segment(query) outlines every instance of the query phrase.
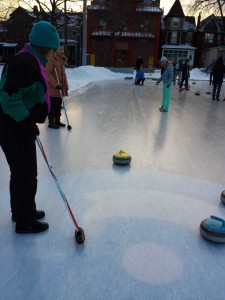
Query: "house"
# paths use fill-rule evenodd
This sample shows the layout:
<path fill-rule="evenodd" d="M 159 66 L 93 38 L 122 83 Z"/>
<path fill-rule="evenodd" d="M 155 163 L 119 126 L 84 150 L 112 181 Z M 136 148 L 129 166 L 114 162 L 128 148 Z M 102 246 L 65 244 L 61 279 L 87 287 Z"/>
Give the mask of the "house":
<path fill-rule="evenodd" d="M 80 52 L 81 32 L 82 14 L 78 13 L 69 12 L 65 14 L 60 10 L 56 8 L 55 15 L 51 15 L 48 13 L 42 11 L 38 11 L 37 5 L 34 7 L 32 12 L 19 6 L 10 15 L 8 19 L 4 24 L 4 28 L 5 32 L 4 39 L 0 41 L 0 62 L 6 62 L 19 50 L 23 47 L 23 45 L 29 41 L 29 34 L 34 23 L 43 20 L 50 21 L 54 21 L 60 37 L 60 42 L 66 46 L 68 61 L 69 64 L 76 65 L 80 65 Z"/>
<path fill-rule="evenodd" d="M 195 65 L 200 68 L 201 67 L 207 67 L 213 59 L 216 59 L 219 55 L 224 53 L 224 48 L 225 44 L 224 29 L 224 23 L 222 17 L 218 17 L 213 14 L 201 21 L 201 13 L 198 17 L 197 27 L 195 35 L 195 47 L 197 48 L 195 58 Z"/>
<path fill-rule="evenodd" d="M 121 67 L 134 67 L 137 57 L 142 56 L 144 63 L 144 67 L 152 67 L 156 65 L 158 58 L 158 53 L 160 30 L 160 22 L 163 11 L 159 6 L 160 4 L 160 0 L 135 0 L 131 1 L 123 0 L 116 0 L 112 1 L 102 0 L 93 0 L 89 6 L 87 6 L 87 52 L 90 56 L 90 63 L 96 66 Z"/>
<path fill-rule="evenodd" d="M 196 28 L 195 22 L 195 18 L 190 16 L 185 16 L 180 2 L 179 0 L 175 0 L 175 1 L 167 15 L 162 17 L 161 24 L 161 34 L 160 41 L 159 56 L 166 56 L 171 63 L 175 59 L 179 60 L 182 59 L 188 59 L 190 66 L 193 66 L 196 47 L 194 47 L 194 36 Z"/>

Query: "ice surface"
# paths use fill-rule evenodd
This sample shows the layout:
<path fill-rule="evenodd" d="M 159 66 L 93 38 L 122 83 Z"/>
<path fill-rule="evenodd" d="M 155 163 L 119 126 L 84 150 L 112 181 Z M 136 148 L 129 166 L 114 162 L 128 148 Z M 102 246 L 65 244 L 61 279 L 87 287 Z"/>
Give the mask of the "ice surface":
<path fill-rule="evenodd" d="M 141 300 L 154 299 L 181 300 L 224 299 L 225 253 L 225 246 L 211 243 L 202 238 L 199 232 L 200 222 L 211 215 L 225 218 L 225 207 L 220 202 L 220 194 L 224 188 L 225 142 L 225 102 L 211 101 L 211 95 L 206 94 L 208 83 L 203 81 L 191 86 L 191 91 L 179 93 L 177 86 L 173 88 L 169 112 L 162 114 L 158 109 L 161 105 L 162 85 L 156 86 L 153 80 L 147 80 L 144 86 L 135 86 L 131 80 L 118 79 L 94 82 L 72 92 L 65 101 L 72 131 L 62 128 L 58 130 L 49 129 L 46 124 L 40 125 L 40 138 L 50 161 L 80 226 L 85 230 L 86 240 L 83 245 L 76 244 L 74 237 L 75 228 L 67 212 L 53 180 L 38 148 L 38 190 L 36 200 L 38 208 L 46 211 L 46 220 L 50 225 L 49 231 L 35 235 L 17 235 L 14 231 L 14 225 L 11 220 L 8 189 L 9 171 L 2 151 L 0 151 L 0 244 L 0 300 L 38 300 L 42 299 L 73 300 Z M 132 162 L 130 166 L 119 167 L 112 163 L 112 156 L 121 149 L 132 155 Z M 194 96 L 195 89 L 201 90 L 201 97 Z M 65 121 L 64 111 L 61 119 Z"/>

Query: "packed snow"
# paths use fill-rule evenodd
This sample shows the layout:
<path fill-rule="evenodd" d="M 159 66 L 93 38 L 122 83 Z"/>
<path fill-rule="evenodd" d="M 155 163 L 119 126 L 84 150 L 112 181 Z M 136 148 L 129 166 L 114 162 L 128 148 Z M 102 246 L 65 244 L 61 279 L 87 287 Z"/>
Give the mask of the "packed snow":
<path fill-rule="evenodd" d="M 124 79 L 127 77 L 135 78 L 136 71 L 134 70 L 133 74 L 127 73 L 113 72 L 106 68 L 102 67 L 96 67 L 88 65 L 89 66 L 82 66 L 74 68 L 66 68 L 66 72 L 69 86 L 69 91 L 71 92 L 76 90 L 82 87 L 87 85 L 92 82 L 105 80 Z M 194 69 L 190 71 L 190 80 L 196 80 L 200 81 L 209 80 L 209 74 L 205 73 L 203 69 L 194 68 Z M 156 79 L 160 77 L 160 69 L 155 69 L 154 73 L 145 73 L 146 79 Z M 0 73 L 2 70 L 3 66 L 0 66 Z"/>
<path fill-rule="evenodd" d="M 72 68 L 67 68 L 66 71 L 70 92 L 78 89 L 92 82 L 106 80 L 123 79 L 127 77 L 135 77 L 135 70 L 133 74 L 114 72 L 113 72 L 103 67 L 85 66 L 80 66 L 82 67 Z M 209 80 L 209 75 L 204 72 L 204 70 L 201 70 L 197 68 L 196 68 L 190 71 L 190 80 Z M 152 73 L 146 73 L 145 75 L 146 79 L 156 79 L 160 77 L 160 71 L 161 70 L 157 69 Z"/>

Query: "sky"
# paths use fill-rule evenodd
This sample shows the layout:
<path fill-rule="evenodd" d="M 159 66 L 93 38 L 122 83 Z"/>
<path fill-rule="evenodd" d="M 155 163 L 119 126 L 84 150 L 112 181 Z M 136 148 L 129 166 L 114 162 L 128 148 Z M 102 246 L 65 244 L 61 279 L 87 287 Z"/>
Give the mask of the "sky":
<path fill-rule="evenodd" d="M 176 0 L 161 0 L 160 3 L 160 8 L 163 8 L 164 10 L 164 15 L 166 15 L 169 11 L 175 1 Z"/>

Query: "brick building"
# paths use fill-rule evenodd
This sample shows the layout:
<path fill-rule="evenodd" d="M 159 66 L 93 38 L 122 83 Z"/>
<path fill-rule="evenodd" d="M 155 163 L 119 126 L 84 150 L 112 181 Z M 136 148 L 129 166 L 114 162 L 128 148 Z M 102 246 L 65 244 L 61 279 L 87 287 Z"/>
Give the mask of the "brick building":
<path fill-rule="evenodd" d="M 159 7 L 161 0 L 131 0 L 113 0 L 109 1 L 105 0 L 93 0 L 87 8 L 87 52 L 91 58 L 91 64 L 98 66 L 129 67 L 133 67 L 138 56 L 142 56 L 144 63 L 144 67 L 152 67 L 156 65 L 158 57 L 158 53 L 161 17 L 163 12 Z"/>

